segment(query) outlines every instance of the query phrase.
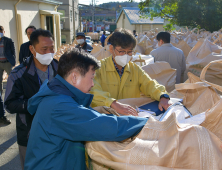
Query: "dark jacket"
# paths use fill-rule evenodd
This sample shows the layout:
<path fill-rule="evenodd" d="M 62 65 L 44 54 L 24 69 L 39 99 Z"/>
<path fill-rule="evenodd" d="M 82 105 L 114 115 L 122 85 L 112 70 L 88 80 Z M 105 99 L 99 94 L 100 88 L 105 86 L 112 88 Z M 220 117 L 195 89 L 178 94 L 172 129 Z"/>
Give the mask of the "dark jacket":
<path fill-rule="evenodd" d="M 35 114 L 32 127 L 30 132 L 30 136 L 26 153 L 25 164 L 25 170 L 81 170 L 85 170 L 85 152 L 84 141 L 120 141 L 138 134 L 146 123 L 148 119 L 131 116 L 127 116 L 117 117 L 112 115 L 108 116 L 104 114 L 101 114 L 91 108 L 90 107 L 93 95 L 84 93 L 70 84 L 60 76 L 58 74 L 49 84 L 45 81 L 38 93 L 31 98 L 28 103 L 28 110 L 31 114 Z"/>
<path fill-rule="evenodd" d="M 12 66 L 15 66 L 15 60 L 16 56 L 15 55 L 15 51 L 14 42 L 12 41 L 13 40 L 7 37 L 4 37 L 4 54 L 5 56 Z"/>
<path fill-rule="evenodd" d="M 93 49 L 93 47 L 88 44 L 87 43 L 86 41 L 84 45 L 82 48 L 79 44 L 75 47 L 81 49 L 82 49 L 86 52 L 91 52 Z"/>
<path fill-rule="evenodd" d="M 25 59 L 32 55 L 31 51 L 29 49 L 30 44 L 31 45 L 30 41 L 27 42 L 22 44 L 20 48 L 19 59 L 20 65 L 24 60 Z"/>
<path fill-rule="evenodd" d="M 34 65 L 33 57 L 31 56 L 25 61 L 14 69 L 12 71 L 8 78 L 6 91 L 5 96 L 5 109 L 10 113 L 17 113 L 16 121 L 17 139 L 18 144 L 22 146 L 27 146 L 28 139 L 28 135 L 30 130 L 33 118 L 33 115 L 29 114 L 29 113 L 27 109 L 27 103 L 29 98 L 30 98 L 38 92 L 40 87 L 38 79 L 38 77 L 35 70 Z M 54 71 L 54 76 L 55 76 L 57 72 L 58 62 L 57 60 L 53 60 L 51 64 Z"/>

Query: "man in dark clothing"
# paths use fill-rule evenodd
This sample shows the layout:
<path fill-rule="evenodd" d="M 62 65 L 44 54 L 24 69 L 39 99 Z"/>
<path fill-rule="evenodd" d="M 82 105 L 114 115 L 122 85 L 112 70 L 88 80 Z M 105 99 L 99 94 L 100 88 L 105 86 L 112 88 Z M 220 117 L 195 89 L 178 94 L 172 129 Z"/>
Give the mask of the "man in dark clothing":
<path fill-rule="evenodd" d="M 78 46 L 77 44 L 76 48 L 82 49 L 86 52 L 91 52 L 93 48 L 93 47 L 86 43 L 88 42 L 84 41 L 86 40 L 85 35 L 83 32 L 81 32 L 77 33 L 77 37 L 76 35 Z"/>
<path fill-rule="evenodd" d="M 12 69 L 12 65 L 13 67 L 15 64 L 15 51 L 14 42 L 9 38 L 4 36 L 5 31 L 3 26 L 0 26 L 0 96 L 1 94 L 2 95 L 2 88 L 3 72 L 6 71 L 8 75 L 9 75 Z M 2 96 L 1 96 L 0 108 L 0 123 L 6 124 L 10 124 L 12 122 L 5 116 L 5 112 L 3 107 Z"/>
<path fill-rule="evenodd" d="M 104 48 L 105 38 L 106 40 L 105 31 L 103 31 L 103 33 L 103 34 L 101 38 L 101 43 Z"/>
<path fill-rule="evenodd" d="M 54 42 L 52 38 L 52 34 L 46 30 L 38 29 L 32 33 L 30 39 L 31 44 L 29 48 L 33 55 L 28 58 L 21 64 L 14 69 L 9 76 L 7 84 L 6 92 L 5 97 L 5 106 L 6 110 L 10 113 L 17 113 L 16 121 L 17 139 L 22 167 L 24 170 L 24 165 L 26 150 L 29 134 L 29 133 L 34 115 L 29 114 L 27 107 L 27 103 L 29 98 L 30 98 L 38 92 L 43 82 L 47 79 L 50 81 L 57 74 L 58 61 L 53 59 L 54 53 Z"/>
<path fill-rule="evenodd" d="M 30 37 L 32 32 L 36 30 L 36 27 L 34 26 L 28 26 L 25 31 L 27 36 L 29 40 L 28 42 L 22 44 L 20 48 L 19 59 L 20 65 L 24 60 L 24 59 L 28 58 L 31 54 L 32 55 L 31 51 L 29 49 L 30 44 L 31 46 L 30 41 Z"/>
<path fill-rule="evenodd" d="M 9 38 L 4 36 L 5 31 L 3 26 L 0 26 L 0 92 L 2 95 L 2 78 L 4 70 L 6 71 L 8 75 L 9 75 L 11 71 L 13 66 L 15 66 L 15 51 L 14 42 Z"/>
<path fill-rule="evenodd" d="M 133 34 L 136 38 L 137 37 L 136 30 L 133 30 Z"/>

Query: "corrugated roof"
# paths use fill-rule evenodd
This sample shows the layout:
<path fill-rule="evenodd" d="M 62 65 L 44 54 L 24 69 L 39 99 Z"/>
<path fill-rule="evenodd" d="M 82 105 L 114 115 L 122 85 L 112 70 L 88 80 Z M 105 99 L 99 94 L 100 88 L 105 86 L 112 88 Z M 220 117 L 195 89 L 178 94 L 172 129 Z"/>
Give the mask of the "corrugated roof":
<path fill-rule="evenodd" d="M 31 1 L 42 2 L 56 5 L 60 5 L 64 3 L 60 1 L 50 0 L 29 0 Z"/>
<path fill-rule="evenodd" d="M 156 17 L 152 19 L 154 20 L 150 20 L 150 18 L 140 18 L 139 8 L 131 7 L 124 7 L 120 13 L 120 14 L 117 19 L 116 22 L 118 22 L 119 16 L 120 18 L 122 12 L 124 12 L 127 17 L 128 18 L 130 23 L 133 24 L 162 24 L 164 23 L 164 19 L 160 18 L 162 17 Z"/>

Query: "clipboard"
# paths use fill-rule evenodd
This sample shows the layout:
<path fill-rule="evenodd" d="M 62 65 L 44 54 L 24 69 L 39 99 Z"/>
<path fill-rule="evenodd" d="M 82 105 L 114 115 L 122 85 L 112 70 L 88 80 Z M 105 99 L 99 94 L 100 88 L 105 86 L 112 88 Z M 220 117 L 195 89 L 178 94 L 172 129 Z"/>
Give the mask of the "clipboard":
<path fill-rule="evenodd" d="M 149 103 L 145 105 L 138 107 L 143 110 L 147 110 L 153 112 L 155 112 L 156 115 L 154 116 L 159 116 L 159 115 L 164 113 L 165 112 L 164 108 L 163 111 L 160 111 L 158 107 L 159 103 L 159 101 L 156 101 Z"/>

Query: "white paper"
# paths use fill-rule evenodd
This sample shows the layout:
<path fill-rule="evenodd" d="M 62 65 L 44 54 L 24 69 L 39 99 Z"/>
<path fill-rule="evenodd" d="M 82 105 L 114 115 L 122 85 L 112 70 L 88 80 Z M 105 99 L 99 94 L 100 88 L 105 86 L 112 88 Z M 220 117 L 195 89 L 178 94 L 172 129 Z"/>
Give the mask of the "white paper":
<path fill-rule="evenodd" d="M 205 112 L 202 113 L 194 116 L 193 117 L 189 117 L 188 113 L 185 111 L 184 107 L 180 106 L 174 106 L 169 110 L 167 114 L 162 121 L 168 120 L 166 119 L 173 113 L 175 113 L 178 123 L 182 124 L 195 125 L 200 125 L 203 121 L 204 123 L 205 117 Z M 162 116 L 162 114 L 158 116 L 155 116 L 154 112 L 148 111 L 144 111 L 143 109 L 139 109 L 140 112 L 138 114 L 139 117 L 152 117 L 156 119 L 156 120 L 160 120 L 160 119 Z M 187 118 L 188 117 L 190 118 Z"/>

